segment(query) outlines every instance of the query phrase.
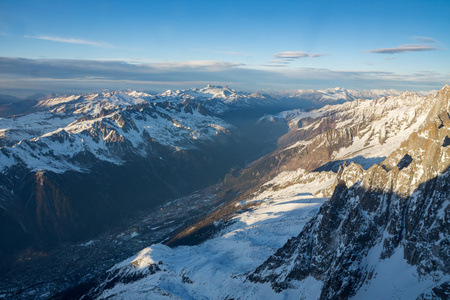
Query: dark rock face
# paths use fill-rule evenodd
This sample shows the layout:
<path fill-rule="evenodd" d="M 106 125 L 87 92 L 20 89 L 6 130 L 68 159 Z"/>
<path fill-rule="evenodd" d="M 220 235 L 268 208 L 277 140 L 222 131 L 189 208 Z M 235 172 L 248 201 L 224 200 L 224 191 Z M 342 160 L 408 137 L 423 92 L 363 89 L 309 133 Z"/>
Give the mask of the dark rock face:
<path fill-rule="evenodd" d="M 446 147 L 450 145 L 450 138 L 447 136 L 446 136 L 442 145 L 444 147 Z"/>
<path fill-rule="evenodd" d="M 397 166 L 400 171 L 405 168 L 409 166 L 409 165 L 413 160 L 411 156 L 409 154 L 405 154 L 405 155 L 397 165 Z"/>
<path fill-rule="evenodd" d="M 380 261 L 389 259 L 396 251 L 400 251 L 407 263 L 416 267 L 419 278 L 433 277 L 438 286 L 422 295 L 423 300 L 431 295 L 445 300 L 448 295 L 448 285 L 439 283 L 442 278 L 450 273 L 450 184 L 450 150 L 445 146 L 445 141 L 450 133 L 450 120 L 448 116 L 450 87 L 446 86 L 438 95 L 438 100 L 428 117 L 428 122 L 422 126 L 420 130 L 412 135 L 380 165 L 376 165 L 363 172 L 355 172 L 355 166 L 344 166 L 339 172 L 333 196 L 321 208 L 319 213 L 307 224 L 299 235 L 291 239 L 262 265 L 249 275 L 248 279 L 254 282 L 269 282 L 277 292 L 290 287 L 293 282 L 303 280 L 310 276 L 323 283 L 320 299 L 345 299 L 355 294 L 361 286 L 375 275 L 375 266 L 367 263 L 368 251 L 375 251 Z"/>

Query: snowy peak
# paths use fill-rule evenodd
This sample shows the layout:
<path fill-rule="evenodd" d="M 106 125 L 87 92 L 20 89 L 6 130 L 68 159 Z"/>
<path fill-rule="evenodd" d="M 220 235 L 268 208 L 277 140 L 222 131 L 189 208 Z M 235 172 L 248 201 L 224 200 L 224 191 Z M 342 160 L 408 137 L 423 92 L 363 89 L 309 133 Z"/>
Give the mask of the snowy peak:
<path fill-rule="evenodd" d="M 102 110 L 107 110 L 122 109 L 128 106 L 136 105 L 142 103 L 152 98 L 152 96 L 146 93 L 133 91 L 127 92 L 119 92 L 88 93 L 77 95 L 66 95 L 42 100 L 37 103 L 35 107 L 42 109 L 47 109 L 55 113 L 91 114 L 97 114 Z"/>
<path fill-rule="evenodd" d="M 248 93 L 234 90 L 226 86 L 217 86 L 209 85 L 203 88 L 196 88 L 185 90 L 177 90 L 175 91 L 169 90 L 158 95 L 163 98 L 183 99 L 188 98 L 195 98 L 200 100 L 213 102 L 217 101 L 220 103 L 209 103 L 211 108 L 219 113 L 238 107 L 248 107 L 254 105 L 281 105 L 288 100 L 293 101 L 301 106 L 302 102 L 309 101 L 309 105 L 319 107 L 328 104 L 334 104 L 341 103 L 358 99 L 376 99 L 387 96 L 400 96 L 401 92 L 394 90 L 349 90 L 339 87 L 322 90 L 299 90 L 283 92 L 272 92 L 266 93 L 260 92 Z M 219 105 L 224 103 L 226 106 Z"/>
<path fill-rule="evenodd" d="M 224 103 L 231 103 L 242 99 L 245 103 L 245 99 L 248 98 L 248 93 L 240 92 L 226 87 L 209 85 L 204 88 L 198 89 L 199 88 L 194 88 L 186 90 L 178 90 L 174 91 L 170 90 L 160 94 L 159 96 L 163 98 L 176 99 L 195 99 L 203 101 L 207 101 L 218 100 Z M 219 113 L 223 108 L 219 107 Z"/>
<path fill-rule="evenodd" d="M 299 110 L 286 111 L 275 116 L 275 119 L 282 118 L 287 121 L 290 129 L 289 133 L 281 137 L 278 141 L 279 148 L 285 153 L 296 153 L 294 160 L 297 166 L 309 170 L 313 170 L 319 167 L 337 171 L 338 165 L 344 161 L 354 161 L 360 163 L 366 169 L 375 163 L 379 163 L 393 151 L 398 148 L 407 137 L 422 126 L 427 119 L 428 114 L 438 99 L 432 96 L 423 97 L 416 94 L 405 94 L 398 96 L 383 97 L 376 100 L 356 100 L 337 105 L 329 105 L 316 110 L 305 111 Z M 309 157 L 315 153 L 314 159 L 299 160 L 299 158 L 305 155 Z M 330 164 L 322 167 L 326 163 Z"/>
<path fill-rule="evenodd" d="M 446 111 L 444 110 L 448 111 L 450 106 L 450 85 L 447 85 L 437 92 L 437 96 L 440 100 L 437 106 L 434 110 L 437 112 Z"/>
<path fill-rule="evenodd" d="M 151 138 L 162 145 L 182 149 L 193 147 L 191 142 L 209 140 L 217 134 L 226 132 L 229 125 L 215 116 L 232 109 L 257 107 L 261 105 L 276 106 L 283 103 L 283 94 L 268 94 L 239 92 L 228 87 L 209 85 L 200 89 L 195 88 L 186 90 L 168 91 L 155 95 L 144 92 L 132 91 L 108 91 L 97 93 L 88 93 L 47 97 L 37 102 L 35 112 L 12 118 L 0 118 L 0 131 L 1 145 L 9 147 L 3 151 L 10 154 L 4 166 L 10 166 L 21 157 L 33 157 L 22 152 L 24 145 L 44 144 L 49 137 L 62 131 L 70 133 L 69 137 L 83 143 L 76 149 L 95 149 L 97 156 L 113 161 L 112 157 L 109 153 L 107 141 L 123 141 L 122 145 L 132 145 L 133 152 L 144 153 L 138 145 L 143 143 L 142 136 L 145 132 L 155 134 Z M 304 112 L 297 110 L 281 114 L 289 120 L 292 136 L 285 139 L 286 144 L 296 140 L 301 132 L 307 132 L 309 136 L 315 131 L 320 134 L 331 126 L 337 130 L 348 127 L 347 123 L 351 118 L 358 128 L 351 134 L 356 134 L 358 139 L 365 142 L 363 147 L 357 143 L 361 155 L 369 154 L 360 149 L 370 149 L 376 149 L 375 138 L 381 144 L 391 144 L 393 149 L 398 146 L 399 139 L 393 144 L 389 139 L 395 140 L 395 133 L 407 128 L 407 135 L 413 131 L 423 118 L 422 114 L 429 101 L 413 93 L 404 93 L 397 97 L 380 98 L 376 100 L 360 100 L 349 102 L 340 106 L 322 108 L 316 111 Z M 357 91 L 335 88 L 319 91 L 297 91 L 296 97 L 301 101 L 309 98 L 319 102 L 326 98 L 348 100 L 358 96 L 380 95 L 387 91 Z M 336 159 L 346 158 L 355 149 L 347 147 L 347 152 L 337 152 L 333 154 Z M 437 94 L 448 94 L 448 85 Z M 85 145 L 93 137 L 95 144 Z M 448 106 L 448 100 L 444 103 L 440 110 Z M 51 144 L 59 149 L 64 146 Z M 165 136 L 162 131 L 171 133 Z M 26 139 L 27 143 L 18 144 Z M 329 120 L 325 124 L 323 118 Z"/>
<path fill-rule="evenodd" d="M 212 98 L 217 98 L 226 99 L 230 96 L 232 95 L 236 95 L 237 93 L 236 91 L 231 89 L 226 86 L 222 87 L 223 86 L 216 86 L 208 85 L 208 86 L 200 90 L 201 93 L 210 94 L 212 95 Z"/>

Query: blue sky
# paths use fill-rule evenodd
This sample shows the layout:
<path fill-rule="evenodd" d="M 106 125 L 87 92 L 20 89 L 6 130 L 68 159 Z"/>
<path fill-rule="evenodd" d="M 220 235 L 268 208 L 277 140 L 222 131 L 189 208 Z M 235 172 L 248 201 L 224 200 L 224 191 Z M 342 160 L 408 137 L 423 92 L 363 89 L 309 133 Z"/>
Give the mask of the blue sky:
<path fill-rule="evenodd" d="M 0 0 L 0 93 L 24 96 L 36 92 L 73 92 L 127 88 L 159 91 L 203 86 L 207 84 L 223 84 L 239 90 L 325 88 L 339 86 L 358 89 L 385 88 L 416 90 L 437 89 L 450 82 L 450 54 L 448 50 L 450 43 L 450 0 L 416 1 L 322 1 L 213 1 L 36 1 Z"/>

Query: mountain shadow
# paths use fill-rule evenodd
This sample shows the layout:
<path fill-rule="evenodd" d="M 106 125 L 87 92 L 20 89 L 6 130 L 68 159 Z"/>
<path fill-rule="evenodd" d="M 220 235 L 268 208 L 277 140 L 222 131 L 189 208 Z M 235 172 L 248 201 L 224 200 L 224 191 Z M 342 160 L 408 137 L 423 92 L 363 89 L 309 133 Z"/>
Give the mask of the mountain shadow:
<path fill-rule="evenodd" d="M 369 169 L 372 165 L 381 163 L 386 157 L 377 157 L 367 158 L 361 155 L 360 155 L 353 158 L 344 160 L 338 160 L 332 161 L 321 166 L 312 171 L 314 172 L 331 171 L 336 173 L 339 169 L 344 163 L 351 164 L 349 163 L 353 162 L 362 166 L 364 170 L 365 170 Z"/>

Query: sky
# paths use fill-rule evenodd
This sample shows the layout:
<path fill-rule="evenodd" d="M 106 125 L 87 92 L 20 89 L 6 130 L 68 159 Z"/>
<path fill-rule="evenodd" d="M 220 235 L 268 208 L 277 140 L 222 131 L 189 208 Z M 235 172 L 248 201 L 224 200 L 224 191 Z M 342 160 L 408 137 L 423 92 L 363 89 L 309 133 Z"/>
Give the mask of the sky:
<path fill-rule="evenodd" d="M 265 90 L 322 89 L 336 86 L 352 89 L 392 89 L 417 91 L 438 89 L 450 82 L 450 0 L 414 1 L 393 0 L 363 1 L 328 0 L 292 1 L 199 0 L 171 1 L 105 1 L 44 1 L 0 0 L 0 93 L 23 97 L 36 93 L 49 93 L 86 92 L 105 89 L 140 89 L 160 92 L 170 89 L 183 89 L 204 86 L 208 84 L 221 85 L 244 91 Z"/>

